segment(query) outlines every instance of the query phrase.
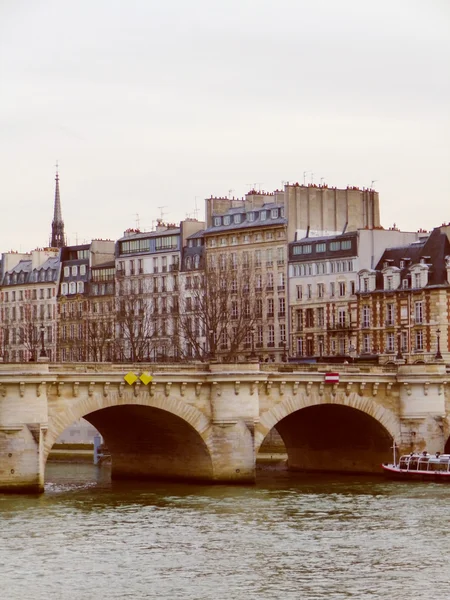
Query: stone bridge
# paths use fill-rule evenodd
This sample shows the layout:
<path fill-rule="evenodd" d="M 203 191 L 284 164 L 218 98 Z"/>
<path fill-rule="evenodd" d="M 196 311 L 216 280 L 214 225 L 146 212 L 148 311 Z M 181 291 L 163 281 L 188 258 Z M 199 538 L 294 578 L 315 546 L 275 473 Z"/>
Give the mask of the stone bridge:
<path fill-rule="evenodd" d="M 46 460 L 55 441 L 68 426 L 83 417 L 100 431 L 111 453 L 113 478 L 167 478 L 229 483 L 250 483 L 255 481 L 257 454 L 268 433 L 275 427 L 285 443 L 289 468 L 298 470 L 327 471 L 380 472 L 380 463 L 391 459 L 393 441 L 403 450 L 449 451 L 449 394 L 445 364 L 400 365 L 389 368 L 346 365 L 302 365 L 197 363 L 188 365 L 148 364 L 49 364 L 44 362 L 11 365 L 0 364 L 0 491 L 34 493 L 43 491 Z M 326 373 L 339 371 L 339 382 L 328 383 Z M 123 378 L 129 373 L 134 374 L 128 382 Z"/>

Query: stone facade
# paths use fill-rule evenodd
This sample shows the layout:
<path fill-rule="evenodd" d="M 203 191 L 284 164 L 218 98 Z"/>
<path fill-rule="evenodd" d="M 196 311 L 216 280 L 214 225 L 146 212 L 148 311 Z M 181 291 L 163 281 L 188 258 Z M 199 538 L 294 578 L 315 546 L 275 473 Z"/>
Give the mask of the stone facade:
<path fill-rule="evenodd" d="M 130 385 L 124 381 L 124 374 L 131 366 L 24 364 L 20 373 L 6 365 L 0 365 L 0 490 L 15 492 L 38 492 L 43 490 L 46 459 L 54 443 L 68 426 L 83 417 L 99 430 L 112 454 L 112 478 L 162 478 L 244 483 L 254 482 L 256 456 L 267 435 L 275 426 L 285 443 L 289 468 L 318 471 L 380 472 L 380 463 L 390 459 L 393 440 L 401 452 L 427 449 L 431 452 L 448 450 L 450 401 L 444 364 L 399 365 L 397 369 L 339 366 L 340 381 L 333 384 L 326 383 L 327 366 L 294 368 L 281 365 L 262 365 L 255 363 L 160 366 L 153 372 L 153 380 L 138 379 Z M 139 377 L 146 365 L 138 364 L 130 368 Z"/>

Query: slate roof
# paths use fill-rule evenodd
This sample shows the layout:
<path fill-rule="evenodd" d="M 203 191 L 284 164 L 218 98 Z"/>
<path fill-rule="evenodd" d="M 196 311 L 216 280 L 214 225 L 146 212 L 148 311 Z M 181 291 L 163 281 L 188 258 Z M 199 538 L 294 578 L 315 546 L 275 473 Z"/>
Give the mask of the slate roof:
<path fill-rule="evenodd" d="M 407 279 L 410 272 L 410 267 L 420 263 L 420 258 L 425 257 L 425 263 L 430 265 L 428 281 L 428 287 L 439 285 L 448 285 L 445 256 L 450 255 L 450 243 L 445 233 L 441 232 L 440 228 L 435 228 L 424 242 L 414 243 L 406 246 L 390 248 L 386 249 L 376 267 L 376 271 L 379 272 L 384 268 L 384 263 L 388 261 L 390 266 L 394 266 L 400 269 L 400 261 L 410 258 L 405 263 L 405 267 L 401 269 L 401 279 Z"/>
<path fill-rule="evenodd" d="M 204 230 L 204 234 L 210 234 L 236 230 L 237 229 L 244 229 L 256 227 L 266 227 L 276 225 L 286 225 L 288 220 L 284 217 L 271 218 L 270 211 L 275 208 L 280 209 L 284 208 L 283 206 L 275 202 L 271 202 L 263 205 L 262 207 L 255 207 L 255 209 L 250 209 L 244 210 L 243 208 L 235 207 L 220 215 L 213 215 L 212 218 L 217 217 L 233 216 L 236 214 L 242 214 L 242 219 L 241 223 L 235 223 L 233 222 L 228 225 L 224 225 L 216 226 L 212 225 Z M 261 212 L 266 210 L 266 218 L 261 220 Z M 251 213 L 254 215 L 254 220 L 250 221 L 247 216 Z"/>

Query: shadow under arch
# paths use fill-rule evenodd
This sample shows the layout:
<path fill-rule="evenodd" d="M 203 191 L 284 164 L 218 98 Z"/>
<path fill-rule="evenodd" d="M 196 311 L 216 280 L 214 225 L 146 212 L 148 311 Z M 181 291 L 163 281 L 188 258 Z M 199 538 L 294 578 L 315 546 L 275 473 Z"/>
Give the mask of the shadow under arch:
<path fill-rule="evenodd" d="M 272 428 L 275 428 L 282 438 L 288 456 L 287 467 L 292 470 L 369 473 L 381 473 L 381 462 L 389 462 L 392 458 L 392 444 L 399 434 L 399 423 L 395 415 L 386 409 L 355 394 L 353 398 L 345 396 L 341 401 L 329 397 L 324 400 L 318 397 L 299 396 L 295 401 L 291 398 L 263 414 L 255 435 L 256 453 Z"/>
<path fill-rule="evenodd" d="M 70 404 L 70 409 L 61 416 L 49 419 L 49 427 L 45 445 L 45 461 L 53 444 L 63 430 L 80 418 L 84 418 L 100 432 L 111 455 L 111 479 L 179 479 L 209 481 L 213 480 L 213 464 L 210 450 L 212 446 L 211 431 L 207 418 L 197 409 L 175 398 L 164 398 L 164 401 L 149 396 L 141 399 L 130 397 L 118 404 L 110 399 L 84 399 Z"/>

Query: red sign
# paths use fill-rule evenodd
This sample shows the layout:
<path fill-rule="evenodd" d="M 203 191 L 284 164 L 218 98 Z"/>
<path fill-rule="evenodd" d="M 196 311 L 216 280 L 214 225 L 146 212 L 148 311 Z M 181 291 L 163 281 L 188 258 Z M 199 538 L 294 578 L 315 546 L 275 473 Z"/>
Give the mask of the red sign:
<path fill-rule="evenodd" d="M 339 383 L 339 373 L 326 373 L 325 376 L 325 383 L 333 384 L 338 383 Z"/>

